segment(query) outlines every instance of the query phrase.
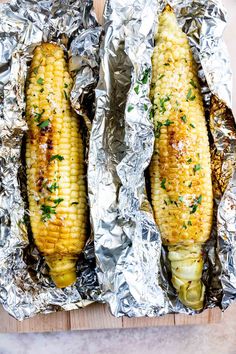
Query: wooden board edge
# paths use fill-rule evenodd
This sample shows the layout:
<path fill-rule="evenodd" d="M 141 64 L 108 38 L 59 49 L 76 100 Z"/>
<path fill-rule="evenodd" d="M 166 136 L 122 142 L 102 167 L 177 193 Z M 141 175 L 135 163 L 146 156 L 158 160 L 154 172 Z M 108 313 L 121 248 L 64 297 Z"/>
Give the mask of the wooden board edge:
<path fill-rule="evenodd" d="M 160 317 L 150 318 L 146 317 L 136 318 L 121 317 L 117 318 L 111 315 L 110 311 L 107 305 L 94 303 L 83 309 L 75 310 L 68 312 L 65 311 L 53 313 L 45 315 L 38 315 L 30 319 L 20 322 L 11 317 L 7 312 L 0 308 L 0 333 L 16 333 L 45 332 L 52 332 L 74 330 L 116 329 L 167 326 L 192 325 L 198 325 L 214 323 L 219 323 L 224 316 L 219 308 L 205 310 L 202 314 L 190 316 L 191 315 L 182 315 L 178 314 L 174 315 L 167 315 Z"/>
<path fill-rule="evenodd" d="M 147 317 L 133 318 L 123 317 L 123 328 L 138 328 L 149 327 L 168 326 L 174 326 L 175 324 L 175 319 L 173 314 L 169 314 L 171 315 L 167 315 L 160 317 L 151 317 L 153 318 Z"/>
<path fill-rule="evenodd" d="M 103 304 L 94 303 L 86 308 L 82 309 L 79 311 L 75 310 L 70 312 L 71 330 L 79 330 L 100 329 L 109 329 L 122 328 L 122 318 L 117 318 L 112 316 L 107 305 Z"/>
<path fill-rule="evenodd" d="M 40 332 L 48 332 L 65 331 L 70 330 L 70 316 L 69 312 L 64 311 L 46 314 L 41 314 L 25 320 L 23 321 L 19 321 L 15 319 L 11 316 L 2 308 L 0 308 L 0 319 L 1 317 L 0 326 L 0 333 L 17 333 Z"/>
<path fill-rule="evenodd" d="M 175 314 L 175 324 L 176 326 L 185 325 L 200 325 L 214 323 L 218 323 L 222 320 L 223 316 L 223 315 L 222 311 L 218 308 L 215 308 L 211 309 L 207 309 L 201 313 L 196 315 Z"/>
<path fill-rule="evenodd" d="M 102 24 L 103 22 L 103 13 L 106 0 L 93 0 L 93 6 L 97 17 L 98 23 Z"/>

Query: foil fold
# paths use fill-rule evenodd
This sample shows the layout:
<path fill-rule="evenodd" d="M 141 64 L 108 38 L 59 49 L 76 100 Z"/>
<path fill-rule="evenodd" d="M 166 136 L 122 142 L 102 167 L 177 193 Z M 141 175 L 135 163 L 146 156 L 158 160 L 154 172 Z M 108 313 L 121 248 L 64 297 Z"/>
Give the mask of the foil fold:
<path fill-rule="evenodd" d="M 152 122 L 149 118 L 150 107 L 149 92 L 151 77 L 151 60 L 154 44 L 154 34 L 158 25 L 158 16 L 168 2 L 175 11 L 179 25 L 187 35 L 196 61 L 203 95 L 211 147 L 214 199 L 214 220 L 211 237 L 204 247 L 204 265 L 203 280 L 207 288 L 205 308 L 218 306 L 224 310 L 235 297 L 235 276 L 236 272 L 235 253 L 235 172 L 235 121 L 231 110 L 232 76 L 228 55 L 222 37 L 226 21 L 225 10 L 219 0 L 173 0 L 167 1 L 157 0 L 109 0 L 105 9 L 105 37 L 102 45 L 100 78 L 96 91 L 96 113 L 91 132 L 88 174 L 89 197 L 91 208 L 91 219 L 94 230 L 98 280 L 102 290 L 103 298 L 109 305 L 112 313 L 116 316 L 158 316 L 170 313 L 180 313 L 193 314 L 197 312 L 185 307 L 179 300 L 171 283 L 170 268 L 165 248 L 162 246 L 160 233 L 154 221 L 147 193 L 148 189 L 148 177 L 146 173 L 153 151 L 154 136 Z M 138 83 L 139 90 L 135 89 Z"/>
<path fill-rule="evenodd" d="M 75 285 L 62 289 L 57 289 L 50 279 L 45 262 L 33 243 L 29 227 L 29 221 L 26 200 L 26 178 L 23 161 L 24 151 L 23 137 L 27 127 L 24 117 L 25 103 L 24 90 L 28 67 L 35 47 L 43 41 L 48 41 L 56 43 L 63 47 L 68 53 L 69 61 L 75 83 L 71 95 L 72 107 L 81 114 L 88 111 L 86 107 L 90 107 L 89 112 L 90 118 L 94 113 L 94 89 L 98 80 L 99 60 L 98 51 L 101 33 L 101 29 L 98 25 L 92 7 L 92 0 L 48 0 L 44 1 L 24 0 L 13 0 L 10 4 L 0 4 L 0 14 L 1 18 L 0 29 L 1 42 L 0 49 L 0 134 L 1 143 L 0 154 L 0 301 L 8 312 L 17 319 L 21 320 L 39 313 L 47 313 L 53 311 L 75 309 L 90 303 L 99 297 L 99 289 L 95 272 L 95 260 L 92 237 L 89 239 L 82 256 L 78 262 L 78 277 Z"/>

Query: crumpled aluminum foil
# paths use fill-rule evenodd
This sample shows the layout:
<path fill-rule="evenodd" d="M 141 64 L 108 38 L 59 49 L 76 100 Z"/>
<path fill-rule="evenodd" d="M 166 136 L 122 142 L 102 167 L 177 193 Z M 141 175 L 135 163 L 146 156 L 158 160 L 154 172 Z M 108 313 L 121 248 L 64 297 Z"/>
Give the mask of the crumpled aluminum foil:
<path fill-rule="evenodd" d="M 27 127 L 24 117 L 25 102 L 24 97 L 24 88 L 28 65 L 31 59 L 34 48 L 43 41 L 50 41 L 60 44 L 69 54 L 69 63 L 70 69 L 73 73 L 75 82 L 71 95 L 71 100 L 74 108 L 84 116 L 91 115 L 94 109 L 94 89 L 97 83 L 99 66 L 99 47 L 101 31 L 96 21 L 92 7 L 92 0 L 14 0 L 9 4 L 0 4 L 0 35 L 1 39 L 0 48 L 0 137 L 1 141 L 0 152 L 0 301 L 8 312 L 19 320 L 32 316 L 37 313 L 45 313 L 57 310 L 71 310 L 88 304 L 99 296 L 99 290 L 95 270 L 95 260 L 92 239 L 88 241 L 83 256 L 78 265 L 78 279 L 75 285 L 62 290 L 56 288 L 50 279 L 47 268 L 41 256 L 31 241 L 32 237 L 27 229 L 27 207 L 25 203 L 26 178 L 21 156 L 22 139 Z"/>
<path fill-rule="evenodd" d="M 149 93 L 151 74 L 151 59 L 154 43 L 154 34 L 158 25 L 157 17 L 165 7 L 167 0 L 109 0 L 105 10 L 105 36 L 102 48 L 102 62 L 99 81 L 96 93 L 97 108 L 91 134 L 89 160 L 88 179 L 92 221 L 95 237 L 95 247 L 98 279 L 103 292 L 103 298 L 110 306 L 112 313 L 116 316 L 157 316 L 169 313 L 183 313 L 192 314 L 196 312 L 185 307 L 178 299 L 170 281 L 170 270 L 165 249 L 162 247 L 160 233 L 154 221 L 150 205 L 146 197 L 145 170 L 149 165 L 153 150 L 154 136 L 152 123 L 149 117 L 150 106 Z M 177 15 L 179 24 L 187 34 L 198 66 L 208 125 L 211 145 L 214 192 L 214 223 L 210 240 L 205 244 L 205 262 L 203 278 L 207 288 L 205 308 L 219 306 L 224 310 L 236 296 L 236 260 L 235 256 L 236 216 L 236 173 L 233 174 L 235 162 L 236 140 L 235 124 L 231 109 L 232 76 L 227 52 L 222 39 L 222 34 L 226 21 L 225 10 L 219 0 L 168 0 Z M 138 92 L 134 91 L 137 82 L 142 83 Z"/>

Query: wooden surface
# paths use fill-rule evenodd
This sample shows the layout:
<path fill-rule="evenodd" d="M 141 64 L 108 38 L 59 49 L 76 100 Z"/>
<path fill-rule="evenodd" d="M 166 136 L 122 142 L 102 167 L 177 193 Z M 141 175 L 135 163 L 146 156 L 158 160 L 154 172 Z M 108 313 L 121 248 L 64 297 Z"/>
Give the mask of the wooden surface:
<path fill-rule="evenodd" d="M 103 11 L 105 0 L 94 0 L 94 6 L 98 21 L 101 23 L 102 23 L 102 17 Z"/>
<path fill-rule="evenodd" d="M 38 315 L 33 318 L 21 322 L 17 321 L 10 316 L 0 307 L 0 332 L 47 332 L 56 331 L 77 330 L 122 328 L 145 327 L 183 325 L 206 324 L 219 322 L 222 318 L 222 312 L 218 309 L 214 309 L 206 310 L 201 314 L 193 316 L 181 315 L 169 315 L 159 318 L 130 318 L 124 317 L 120 318 L 116 318 L 111 315 L 106 305 L 98 304 L 92 304 L 83 309 L 67 312 L 61 312 L 44 315 Z M 94 0 L 94 5 L 98 19 L 101 23 L 104 1 L 106 0 Z"/>
<path fill-rule="evenodd" d="M 182 325 L 190 325 L 216 323 L 222 319 L 222 312 L 218 309 L 214 309 L 206 310 L 201 314 L 193 316 L 183 315 L 167 315 L 160 318 L 130 318 L 124 317 L 120 318 L 116 318 L 111 315 L 106 305 L 98 304 L 93 304 L 83 309 L 67 312 L 61 312 L 44 315 L 38 315 L 30 319 L 25 320 L 22 322 L 17 321 L 10 316 L 2 309 L 0 309 L 0 332 L 48 332 L 57 331 L 78 330 L 101 329 L 126 328 L 145 327 L 167 326 Z"/>

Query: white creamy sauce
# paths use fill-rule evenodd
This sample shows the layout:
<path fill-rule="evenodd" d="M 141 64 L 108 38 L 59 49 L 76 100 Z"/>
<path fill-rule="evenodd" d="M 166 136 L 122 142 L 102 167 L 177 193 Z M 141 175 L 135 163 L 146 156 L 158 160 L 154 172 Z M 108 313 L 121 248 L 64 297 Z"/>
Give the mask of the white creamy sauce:
<path fill-rule="evenodd" d="M 38 146 L 44 151 L 48 150 L 47 149 L 47 144 L 42 144 Z"/>
<path fill-rule="evenodd" d="M 177 144 L 172 144 L 172 147 L 178 151 L 182 151 L 184 147 L 185 143 L 184 145 L 183 141 L 179 141 Z"/>
<path fill-rule="evenodd" d="M 57 113 L 58 111 L 60 108 L 60 107 L 55 101 L 53 97 L 54 96 L 53 94 L 49 94 L 48 96 L 48 100 L 51 105 L 51 108 L 56 110 Z"/>
<path fill-rule="evenodd" d="M 40 200 L 40 196 L 39 198 L 38 193 L 34 192 L 33 193 L 33 197 L 36 202 Z"/>
<path fill-rule="evenodd" d="M 196 195 L 194 194 L 186 194 L 182 196 L 183 198 L 183 202 L 185 206 L 190 207 L 193 203 L 196 198 Z"/>

